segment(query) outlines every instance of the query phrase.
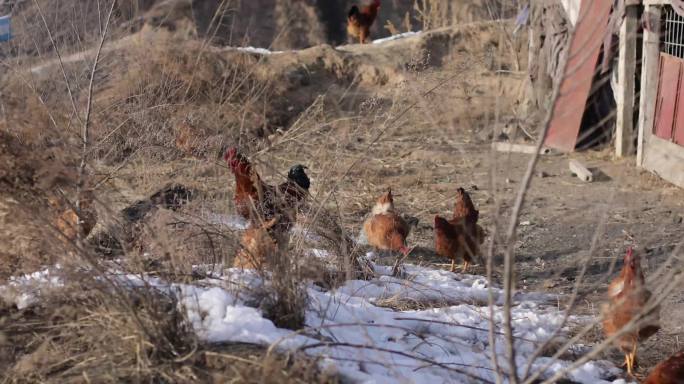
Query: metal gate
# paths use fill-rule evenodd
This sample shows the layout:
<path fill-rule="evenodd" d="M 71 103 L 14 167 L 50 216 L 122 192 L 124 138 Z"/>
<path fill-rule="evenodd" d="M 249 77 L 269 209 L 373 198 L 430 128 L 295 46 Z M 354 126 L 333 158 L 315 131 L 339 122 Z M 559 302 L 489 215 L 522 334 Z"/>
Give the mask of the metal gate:
<path fill-rule="evenodd" d="M 660 53 L 660 71 L 653 128 L 653 133 L 656 137 L 684 146 L 684 18 L 675 12 L 671 6 L 663 6 L 663 21 L 662 42 Z"/>

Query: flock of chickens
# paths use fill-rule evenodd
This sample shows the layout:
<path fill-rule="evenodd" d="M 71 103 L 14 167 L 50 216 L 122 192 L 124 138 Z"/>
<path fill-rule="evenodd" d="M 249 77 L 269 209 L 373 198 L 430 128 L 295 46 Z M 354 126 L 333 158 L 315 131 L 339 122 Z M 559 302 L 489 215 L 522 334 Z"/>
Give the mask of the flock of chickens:
<path fill-rule="evenodd" d="M 241 240 L 241 248 L 235 258 L 234 267 L 262 270 L 269 267 L 269 258 L 288 247 L 290 230 L 296 220 L 299 209 L 307 198 L 310 182 L 304 166 L 296 165 L 290 168 L 286 182 L 276 186 L 268 185 L 261 179 L 249 160 L 234 147 L 225 152 L 224 158 L 235 178 L 234 204 L 239 215 L 249 220 L 249 228 L 244 231 Z M 649 302 L 651 295 L 646 286 L 638 252 L 630 248 L 624 257 L 624 265 L 619 276 L 612 281 L 608 289 L 608 300 L 602 307 L 604 333 L 625 355 L 625 365 L 629 374 L 634 377 L 637 345 L 659 331 L 659 307 Z M 469 194 L 461 187 L 456 190 L 454 211 L 450 219 L 435 215 L 434 220 L 434 246 L 437 254 L 451 260 L 451 272 L 455 271 L 456 260 L 463 260 L 462 272 L 467 272 L 469 266 L 476 257 L 480 257 L 480 245 L 485 241 L 485 230 L 478 224 L 479 212 L 474 205 Z M 399 254 L 395 270 L 411 251 L 406 242 L 411 227 L 395 209 L 392 191 L 387 189 L 377 200 L 363 226 L 369 244 L 377 250 Z M 684 350 L 672 356 L 655 367 L 642 383 L 648 384 L 684 384 Z M 348 13 L 348 32 L 362 43 L 368 39 L 370 28 L 377 16 L 380 0 L 372 0 L 371 4 L 361 7 L 354 5 Z M 77 217 L 73 209 L 67 209 L 58 216 L 56 226 L 69 239 L 76 239 L 78 228 L 85 237 L 95 224 L 94 216 Z M 59 202 L 51 199 L 50 204 L 57 207 Z M 83 211 L 93 211 L 82 205 Z M 93 200 L 87 197 L 86 202 Z"/>
<path fill-rule="evenodd" d="M 269 260 L 278 250 L 286 250 L 289 239 L 288 234 L 297 217 L 297 212 L 307 198 L 310 181 L 303 165 L 296 165 L 291 168 L 285 183 L 275 186 L 264 183 L 248 159 L 235 148 L 229 148 L 224 157 L 235 177 L 234 203 L 238 213 L 250 221 L 250 227 L 242 234 L 242 247 L 236 256 L 234 266 L 244 268 L 259 269 L 268 268 Z M 624 258 L 624 265 L 619 276 L 612 281 L 608 289 L 608 300 L 602 307 L 604 333 L 625 355 L 625 363 L 628 373 L 634 377 L 638 344 L 659 331 L 659 307 L 650 303 L 651 293 L 647 290 L 638 252 L 629 247 Z M 480 246 L 485 240 L 485 230 L 478 224 L 479 212 L 475 207 L 469 194 L 462 188 L 457 188 L 453 216 L 449 219 L 436 215 L 434 219 L 434 238 L 435 250 L 438 255 L 451 259 L 451 272 L 455 270 L 456 260 L 462 260 L 464 273 L 475 258 L 480 256 Z M 398 254 L 396 268 L 411 251 L 406 242 L 410 227 L 395 208 L 392 191 L 388 190 L 377 199 L 363 226 L 369 245 L 377 250 Z M 680 352 L 659 364 L 643 382 L 649 384 L 684 384 L 684 352 Z"/>
<path fill-rule="evenodd" d="M 306 198 L 311 183 L 303 165 L 295 165 L 290 169 L 287 180 L 278 186 L 274 186 L 264 183 L 247 158 L 235 148 L 231 148 L 226 151 L 224 158 L 235 177 L 234 205 L 238 214 L 250 222 L 250 226 L 242 236 L 243 248 L 236 257 L 236 266 L 260 269 L 266 266 L 266 261 L 273 250 L 287 245 L 287 235 L 296 219 L 299 208 Z M 462 187 L 456 190 L 456 202 L 451 220 L 435 215 L 435 250 L 438 255 L 451 259 L 451 272 L 455 270 L 456 259 L 464 260 L 462 271 L 466 272 L 470 263 L 480 255 L 480 246 L 484 241 L 485 233 L 482 227 L 478 224 L 479 212 L 474 206 L 469 194 Z M 407 257 L 411 250 L 407 244 L 410 227 L 403 217 L 396 211 L 391 188 L 378 198 L 363 226 L 369 245 L 380 251 L 395 252 Z"/>
<path fill-rule="evenodd" d="M 624 265 L 619 276 L 612 281 L 608 289 L 608 301 L 602 306 L 603 328 L 606 337 L 611 338 L 625 355 L 625 365 L 630 376 L 634 377 L 634 371 L 638 344 L 656 333 L 659 329 L 659 307 L 648 302 L 652 294 L 646 289 L 644 276 L 641 269 L 639 255 L 629 248 L 624 258 Z M 485 232 L 477 223 L 480 214 L 475 208 L 469 195 L 462 187 L 456 190 L 456 201 L 452 219 L 447 219 L 436 215 L 434 219 L 434 232 L 435 250 L 438 255 L 452 259 L 451 272 L 455 270 L 455 263 L 457 259 L 463 260 L 463 272 L 467 271 L 469 265 L 475 256 L 480 256 L 480 245 L 484 242 Z M 392 194 L 389 190 L 377 200 L 369 218 L 364 222 L 364 228 L 369 244 L 377 249 L 399 252 L 405 258 L 411 250 L 405 245 L 410 227 L 395 210 Z M 358 37 L 360 44 L 365 43 L 369 36 L 370 28 L 377 16 L 381 0 L 373 0 L 370 4 L 360 8 L 354 4 L 348 14 L 348 32 L 350 36 Z M 674 355 L 657 365 L 643 382 L 645 384 L 684 384 L 684 350 Z M 400 259 L 397 259 L 396 272 Z"/>

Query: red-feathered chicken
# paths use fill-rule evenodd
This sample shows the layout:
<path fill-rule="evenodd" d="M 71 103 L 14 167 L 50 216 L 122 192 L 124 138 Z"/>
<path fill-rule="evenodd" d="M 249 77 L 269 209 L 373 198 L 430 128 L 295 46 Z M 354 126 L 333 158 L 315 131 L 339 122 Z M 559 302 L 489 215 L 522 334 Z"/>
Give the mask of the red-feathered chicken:
<path fill-rule="evenodd" d="M 357 4 L 352 6 L 348 14 L 348 24 L 347 29 L 349 36 L 358 37 L 360 44 L 364 44 L 370 35 L 370 29 L 372 25 L 377 17 L 380 4 L 380 0 L 374 0 L 368 5 L 360 7 Z"/>
<path fill-rule="evenodd" d="M 666 360 L 658 364 L 651 372 L 642 384 L 684 384 L 684 351 L 680 351 Z"/>
<path fill-rule="evenodd" d="M 386 250 L 400 252 L 405 255 L 409 254 L 409 249 L 406 245 L 406 239 L 409 233 L 409 227 L 402 217 L 395 212 L 391 188 L 387 192 L 380 196 L 372 210 L 371 215 L 365 222 L 363 227 L 370 245 L 379 250 Z"/>
<path fill-rule="evenodd" d="M 78 235 L 79 223 L 80 220 L 80 232 L 81 238 L 87 237 L 97 223 L 97 216 L 96 211 L 93 206 L 94 199 L 94 195 L 92 191 L 87 190 L 82 193 L 82 198 L 80 202 L 80 217 L 76 212 L 73 205 L 66 203 L 64 199 L 54 196 L 49 197 L 48 201 L 51 206 L 60 211 L 54 222 L 54 225 L 67 241 L 72 241 L 76 239 Z"/>
<path fill-rule="evenodd" d="M 451 272 L 455 271 L 455 263 L 457 259 L 463 259 L 463 272 L 466 272 L 474 257 L 480 257 L 480 246 L 484 241 L 484 231 L 477 223 L 479 216 L 479 211 L 475 208 L 469 195 L 463 188 L 458 188 L 456 194 L 456 200 L 453 217 L 450 221 L 437 215 L 435 216 L 434 227 L 435 249 L 440 256 L 446 257 L 452 259 Z"/>
<path fill-rule="evenodd" d="M 263 182 L 258 174 L 253 168 L 248 159 L 234 148 L 230 148 L 225 154 L 224 157 L 235 177 L 236 184 L 234 196 L 234 201 L 237 212 L 245 218 L 252 218 L 254 212 L 265 219 L 269 219 L 274 215 L 275 211 L 274 201 L 275 195 L 275 188 Z"/>
<path fill-rule="evenodd" d="M 659 307 L 654 308 L 645 313 L 651 293 L 646 289 L 644 277 L 640 264 L 639 256 L 629 247 L 624 258 L 624 265 L 620 275 L 611 282 L 608 289 L 609 301 L 602 306 L 603 322 L 604 333 L 609 337 L 621 331 L 630 321 L 635 320 L 634 326 L 629 327 L 622 335 L 615 339 L 615 343 L 625 355 L 625 362 L 629 374 L 633 375 L 636 362 L 636 354 L 638 343 L 655 334 L 659 329 Z"/>
<path fill-rule="evenodd" d="M 278 248 L 277 237 L 270 232 L 276 224 L 279 219 L 275 217 L 262 225 L 249 228 L 243 233 L 241 240 L 241 248 L 236 255 L 233 264 L 235 268 L 262 270 L 272 263 L 272 258 L 276 255 Z"/>
<path fill-rule="evenodd" d="M 286 218 L 293 220 L 293 210 L 307 197 L 310 181 L 304 170 L 306 166 L 296 165 L 291 168 L 288 175 L 288 180 L 276 187 L 264 183 L 247 158 L 234 148 L 230 148 L 225 154 L 224 158 L 235 176 L 236 184 L 234 201 L 237 212 L 242 216 L 249 219 L 256 219 L 269 220 L 277 213 L 283 213 L 282 222 Z"/>

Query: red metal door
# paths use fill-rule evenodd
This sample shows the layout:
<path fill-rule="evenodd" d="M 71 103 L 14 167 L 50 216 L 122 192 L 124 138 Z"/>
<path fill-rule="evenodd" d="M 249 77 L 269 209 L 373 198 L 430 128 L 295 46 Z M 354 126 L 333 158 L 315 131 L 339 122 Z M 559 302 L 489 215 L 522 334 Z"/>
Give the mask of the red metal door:
<path fill-rule="evenodd" d="M 659 138 L 670 141 L 673 139 L 675 125 L 675 121 L 679 120 L 679 115 L 683 113 L 682 108 L 677 108 L 679 103 L 680 79 L 682 60 L 674 56 L 661 52 L 660 57 L 660 71 L 653 132 Z M 680 125 L 684 128 L 684 119 Z"/>
<path fill-rule="evenodd" d="M 573 151 L 575 147 L 586 105 L 591 89 L 595 70 L 604 36 L 608 33 L 608 21 L 613 1 L 603 0 L 599 1 L 589 0 L 583 0 L 580 5 L 579 18 L 572 36 L 568 54 L 568 59 L 560 87 L 560 93 L 553 107 L 553 116 L 545 142 L 546 146 L 569 152 Z"/>

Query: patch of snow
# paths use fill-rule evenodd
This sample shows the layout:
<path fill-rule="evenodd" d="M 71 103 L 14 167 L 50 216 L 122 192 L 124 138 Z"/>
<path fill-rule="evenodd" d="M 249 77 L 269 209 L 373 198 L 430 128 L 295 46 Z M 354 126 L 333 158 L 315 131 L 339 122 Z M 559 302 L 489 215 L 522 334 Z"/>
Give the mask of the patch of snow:
<path fill-rule="evenodd" d="M 175 297 L 199 338 L 209 343 L 240 342 L 276 347 L 282 350 L 302 350 L 312 356 L 321 358 L 321 364 L 332 366 L 349 381 L 383 383 L 483 382 L 496 380 L 491 358 L 492 353 L 496 354 L 503 370 L 508 371 L 503 325 L 504 321 L 503 289 L 490 285 L 484 277 L 405 264 L 401 278 L 391 276 L 392 267 L 373 264 L 377 276 L 369 280 L 351 280 L 334 290 L 325 290 L 311 283 L 306 286 L 309 301 L 305 316 L 305 329 L 296 332 L 276 327 L 255 305 L 268 288 L 269 280 L 255 271 L 211 265 L 195 265 L 192 270 L 205 273 L 206 278 L 187 284 L 170 283 L 158 277 L 124 273 L 114 265 L 108 270 L 111 280 L 128 289 L 150 288 Z M 562 324 L 565 314 L 555 306 L 558 296 L 542 293 L 515 292 L 511 315 L 517 356 L 515 363 L 519 372 L 523 372 L 537 347 L 558 332 L 557 337 L 563 340 L 573 326 L 593 319 L 570 316 L 568 323 Z M 22 309 L 37 302 L 43 289 L 64 285 L 58 266 L 11 279 L 0 289 L 0 296 Z M 589 361 L 565 375 L 577 383 L 607 383 L 621 371 L 607 361 Z M 530 364 L 533 372 L 548 366 L 541 376 L 546 378 L 568 367 L 573 362 L 539 357 Z M 238 216 L 211 214 L 203 215 L 209 222 L 238 230 L 247 229 L 248 221 Z M 328 259 L 332 254 L 325 249 L 311 248 L 307 251 L 315 258 Z M 316 239 L 304 228 L 295 226 L 293 233 Z M 368 260 L 378 259 L 374 251 L 365 255 Z M 570 350 L 583 350 L 588 347 L 578 345 Z M 490 327 L 496 345 L 490 342 Z M 396 309 L 413 305 L 416 309 Z M 490 294 L 494 305 L 488 306 Z M 625 384 L 620 379 L 613 384 Z"/>
<path fill-rule="evenodd" d="M 368 239 L 364 229 L 363 230 L 363 226 L 360 230 L 356 240 L 357 244 L 362 245 L 368 245 Z"/>
<path fill-rule="evenodd" d="M 273 51 L 266 48 L 248 46 L 246 47 L 226 47 L 223 49 L 228 50 L 229 50 L 256 54 L 263 55 L 280 54 L 285 52 L 283 51 Z"/>
<path fill-rule="evenodd" d="M 488 303 L 489 288 L 485 277 L 473 275 L 452 273 L 448 271 L 404 264 L 405 275 L 403 279 L 392 277 L 392 267 L 376 265 L 375 270 L 381 276 L 371 281 L 350 281 L 344 286 L 339 289 L 352 296 L 364 298 L 373 302 L 379 300 L 394 299 L 448 304 L 477 302 L 480 306 Z M 518 301 L 553 302 L 557 300 L 557 295 L 517 292 L 513 298 Z M 503 302 L 503 291 L 499 288 L 493 287 L 492 291 L 494 302 L 500 306 Z M 365 256 L 369 260 L 373 260 L 377 257 L 374 252 L 370 252 Z"/>
<path fill-rule="evenodd" d="M 248 220 L 238 215 L 228 215 L 212 213 L 207 213 L 203 216 L 205 220 L 210 223 L 216 225 L 224 226 L 230 229 L 237 230 L 242 230 L 247 229 L 249 224 Z"/>
<path fill-rule="evenodd" d="M 327 250 L 319 249 L 310 249 L 309 251 L 312 256 L 318 258 L 327 260 L 332 258 L 331 254 Z"/>
<path fill-rule="evenodd" d="M 319 242 L 324 239 L 309 228 L 304 228 L 301 224 L 297 223 L 290 230 L 291 234 L 303 237 L 305 240 L 313 242 Z"/>
<path fill-rule="evenodd" d="M 306 326 L 300 333 L 278 328 L 257 309 L 248 306 L 268 282 L 254 271 L 231 268 L 212 274 L 210 278 L 187 284 L 168 283 L 157 277 L 127 274 L 110 270 L 112 279 L 129 288 L 149 287 L 177 297 L 198 337 L 207 342 L 241 342 L 268 345 L 287 350 L 302 349 L 309 355 L 322 358 L 322 364 L 333 365 L 341 375 L 353 382 L 401 382 L 420 383 L 445 382 L 496 381 L 490 358 L 493 349 L 506 371 L 505 344 L 503 333 L 503 309 L 500 304 L 501 288 L 491 287 L 497 305 L 490 310 L 486 302 L 489 287 L 485 279 L 479 276 L 460 274 L 405 264 L 405 277 L 400 279 L 389 276 L 390 267 L 376 266 L 379 276 L 368 281 L 352 280 L 335 290 L 326 291 L 312 284 L 308 285 L 309 306 L 305 315 Z M 570 326 L 561 324 L 565 313 L 546 303 L 549 295 L 518 293 L 515 298 L 512 314 L 517 357 L 516 364 L 521 372 L 535 349 L 561 327 L 559 336 L 564 337 Z M 37 301 L 34 287 L 62 285 L 61 279 L 50 270 L 45 270 L 13 279 L 0 289 L 4 294 L 9 288 L 19 294 L 18 305 L 26 306 Z M 606 361 L 589 361 L 566 375 L 578 383 L 606 383 L 621 371 Z M 420 310 L 398 310 L 378 306 L 382 300 L 398 300 L 428 304 L 438 302 L 443 306 Z M 539 357 L 531 365 L 533 371 L 549 365 L 542 376 L 546 378 L 569 366 L 572 362 Z M 496 346 L 490 345 L 489 330 L 493 322 Z M 325 250 L 311 249 L 312 253 L 324 256 Z M 209 266 L 194 266 L 199 270 Z"/>
<path fill-rule="evenodd" d="M 38 302 L 42 291 L 45 290 L 63 286 L 63 281 L 60 275 L 61 266 L 58 264 L 53 267 L 20 276 L 10 278 L 6 285 L 0 286 L 0 297 L 9 304 L 13 304 L 19 309 L 24 309 Z"/>
<path fill-rule="evenodd" d="M 394 35 L 385 38 L 377 39 L 372 41 L 373 44 L 381 44 L 386 42 L 404 38 L 418 35 L 422 32 L 420 31 L 411 31 L 403 33 Z"/>

